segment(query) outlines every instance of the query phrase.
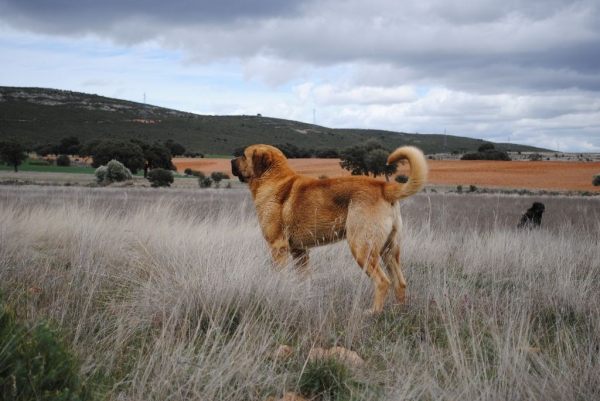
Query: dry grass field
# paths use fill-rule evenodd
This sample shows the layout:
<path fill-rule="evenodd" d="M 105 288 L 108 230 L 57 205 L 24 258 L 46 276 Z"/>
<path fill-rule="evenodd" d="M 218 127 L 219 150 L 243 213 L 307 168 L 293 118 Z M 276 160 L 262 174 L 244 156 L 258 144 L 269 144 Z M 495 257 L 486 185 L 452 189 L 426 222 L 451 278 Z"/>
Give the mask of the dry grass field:
<path fill-rule="evenodd" d="M 1 185 L 0 190 L 0 289 L 4 303 L 23 319 L 49 322 L 77 354 L 87 385 L 106 400 L 274 400 L 291 391 L 326 399 L 354 400 L 457 399 L 563 399 L 595 400 L 600 397 L 600 203 L 599 197 L 532 197 L 511 195 L 419 194 L 403 202 L 403 259 L 410 304 L 399 308 L 388 299 L 381 316 L 364 315 L 372 296 L 370 281 L 357 266 L 344 243 L 316 249 L 312 254 L 313 274 L 307 279 L 291 270 L 274 274 L 246 188 L 209 190 L 190 189 L 100 188 Z M 365 362 L 363 366 L 308 360 L 312 348 L 341 346 L 357 352 Z M 546 208 L 541 230 L 516 230 L 520 214 L 535 200 L 545 202 Z M 279 345 L 290 345 L 293 354 L 285 359 L 273 356 Z"/>
<path fill-rule="evenodd" d="M 460 185 L 465 186 L 475 185 L 479 187 L 516 188 L 537 190 L 580 191 L 600 192 L 600 187 L 592 186 L 592 179 L 595 175 L 600 174 L 600 162 L 526 161 L 513 161 L 509 162 L 485 161 L 433 160 L 427 160 L 430 167 L 429 185 L 454 186 Z M 337 159 L 295 159 L 290 161 L 291 166 L 298 172 L 315 178 L 324 175 L 331 177 L 350 175 L 348 171 L 341 168 Z M 230 161 L 226 159 L 173 159 L 174 163 L 180 173 L 189 168 L 202 171 L 209 174 L 215 171 L 230 173 Z M 401 165 L 398 172 L 408 174 L 409 168 Z"/>

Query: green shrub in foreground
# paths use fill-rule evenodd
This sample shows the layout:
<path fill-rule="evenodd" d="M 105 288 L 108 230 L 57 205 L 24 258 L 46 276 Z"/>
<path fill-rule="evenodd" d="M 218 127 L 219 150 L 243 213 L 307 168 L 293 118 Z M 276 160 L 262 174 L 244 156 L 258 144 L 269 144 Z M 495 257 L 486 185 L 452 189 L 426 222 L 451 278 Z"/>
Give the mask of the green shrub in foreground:
<path fill-rule="evenodd" d="M 299 388 L 302 394 L 320 398 L 333 400 L 340 399 L 348 399 L 353 392 L 353 388 L 355 384 L 351 371 L 344 364 L 332 359 L 309 361 L 301 374 L 299 382 Z"/>
<path fill-rule="evenodd" d="M 600 174 L 599 174 L 595 176 L 594 177 L 592 182 L 594 186 L 600 186 Z"/>
<path fill-rule="evenodd" d="M 43 323 L 32 325 L 19 322 L 12 312 L 5 310 L 0 304 L 0 400 L 83 400 L 92 399 L 79 375 L 78 363 L 75 358 L 64 344 L 56 333 Z"/>

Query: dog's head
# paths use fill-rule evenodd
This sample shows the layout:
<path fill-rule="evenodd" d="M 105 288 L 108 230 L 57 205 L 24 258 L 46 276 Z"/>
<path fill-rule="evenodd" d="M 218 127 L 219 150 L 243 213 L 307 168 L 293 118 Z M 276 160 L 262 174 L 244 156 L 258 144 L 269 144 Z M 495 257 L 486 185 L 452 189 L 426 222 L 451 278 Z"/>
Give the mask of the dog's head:
<path fill-rule="evenodd" d="M 232 174 L 238 177 L 241 182 L 248 182 L 254 178 L 259 178 L 272 167 L 283 162 L 287 159 L 279 149 L 268 145 L 259 144 L 247 147 L 244 151 L 242 155 L 231 160 L 232 168 Z"/>
<path fill-rule="evenodd" d="M 545 206 L 543 203 L 539 202 L 534 202 L 531 208 L 532 211 L 539 215 L 543 214 L 545 210 Z"/>

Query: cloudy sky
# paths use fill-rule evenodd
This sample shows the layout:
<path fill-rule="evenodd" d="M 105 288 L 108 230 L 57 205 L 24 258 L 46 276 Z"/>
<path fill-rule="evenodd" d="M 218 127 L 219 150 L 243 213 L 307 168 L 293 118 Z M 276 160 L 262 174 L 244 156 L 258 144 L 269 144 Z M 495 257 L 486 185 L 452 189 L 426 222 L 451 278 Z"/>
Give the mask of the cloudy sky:
<path fill-rule="evenodd" d="M 540 146 L 562 151 L 600 152 L 600 1 L 594 0 L 207 0 L 0 0 L 0 86 L 37 86 L 85 92 L 141 102 L 146 98 L 150 104 L 203 114 L 254 114 L 302 121 L 334 128 L 372 128 L 417 133 L 439 133 Z"/>

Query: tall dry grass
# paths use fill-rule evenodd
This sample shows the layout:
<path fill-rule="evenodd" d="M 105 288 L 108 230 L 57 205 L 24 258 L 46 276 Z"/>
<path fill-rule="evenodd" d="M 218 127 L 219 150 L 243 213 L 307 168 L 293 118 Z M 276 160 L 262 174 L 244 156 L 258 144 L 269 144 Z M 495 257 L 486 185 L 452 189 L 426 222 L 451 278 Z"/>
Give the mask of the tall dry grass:
<path fill-rule="evenodd" d="M 32 187 L 1 187 L 0 192 L 0 291 L 5 301 L 25 319 L 51 321 L 80 357 L 82 370 L 99 393 L 113 400 L 262 399 L 300 389 L 301 379 L 309 367 L 308 353 L 312 347 L 343 346 L 357 351 L 367 362 L 364 366 L 350 369 L 339 398 L 367 399 L 597 399 L 600 395 L 600 294 L 600 199 L 589 198 L 419 194 L 403 203 L 403 261 L 410 301 L 407 307 L 395 307 L 389 299 L 381 316 L 369 317 L 362 312 L 371 304 L 372 290 L 368 278 L 361 272 L 344 243 L 316 249 L 312 254 L 313 272 L 309 280 L 290 270 L 275 275 L 246 190 L 176 190 Z M 519 216 L 536 199 L 547 204 L 542 230 L 526 231 L 515 229 Z M 273 353 L 279 344 L 291 345 L 296 353 L 288 360 L 275 359 Z"/>

